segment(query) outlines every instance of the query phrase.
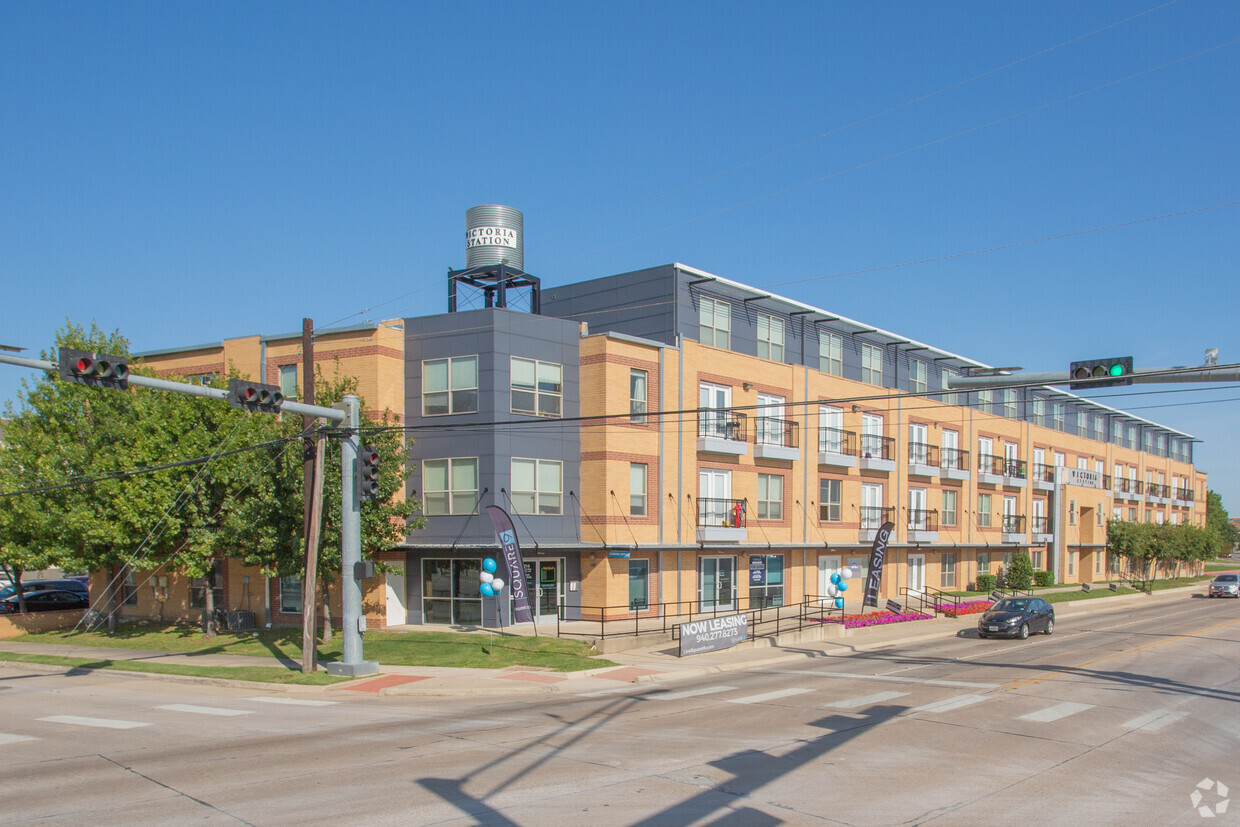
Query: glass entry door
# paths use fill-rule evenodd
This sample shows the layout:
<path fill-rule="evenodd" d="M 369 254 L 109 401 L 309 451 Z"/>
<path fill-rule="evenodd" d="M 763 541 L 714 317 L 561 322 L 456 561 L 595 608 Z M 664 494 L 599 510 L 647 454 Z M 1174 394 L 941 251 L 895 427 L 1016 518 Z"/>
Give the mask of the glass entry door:
<path fill-rule="evenodd" d="M 560 560 L 536 560 L 523 562 L 532 612 L 536 619 L 547 618 L 556 619 L 561 596 Z"/>
<path fill-rule="evenodd" d="M 735 557 L 702 557 L 699 562 L 699 605 L 701 611 L 732 611 L 736 602 Z"/>

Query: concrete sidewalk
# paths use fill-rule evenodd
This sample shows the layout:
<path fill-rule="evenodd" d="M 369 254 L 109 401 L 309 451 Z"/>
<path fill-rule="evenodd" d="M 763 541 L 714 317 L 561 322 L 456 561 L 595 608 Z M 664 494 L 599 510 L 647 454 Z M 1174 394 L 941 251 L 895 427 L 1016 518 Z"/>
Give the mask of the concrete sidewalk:
<path fill-rule="evenodd" d="M 605 691 L 634 683 L 671 682 L 708 674 L 834 656 L 927 640 L 974 635 L 978 616 L 968 615 L 958 618 L 942 618 L 847 630 L 834 625 L 782 636 L 747 641 L 732 649 L 680 658 L 677 643 L 666 642 L 599 656 L 618 665 L 565 674 L 521 666 L 498 669 L 380 665 L 380 674 L 326 687 L 291 686 L 220 679 L 120 671 L 124 674 L 203 683 L 235 684 L 281 691 L 336 694 L 355 692 L 389 695 L 436 696 L 466 696 Z M 0 665 L 63 673 L 67 668 L 3 661 L 3 651 L 135 662 L 208 666 L 259 666 L 297 668 L 297 662 L 281 658 L 214 654 L 195 655 L 143 650 L 4 641 L 0 643 Z M 1061 625 L 1083 615 L 1123 611 L 1150 603 L 1184 599 L 1204 591 L 1199 585 L 1154 593 L 1117 596 L 1056 604 L 1056 615 Z"/>

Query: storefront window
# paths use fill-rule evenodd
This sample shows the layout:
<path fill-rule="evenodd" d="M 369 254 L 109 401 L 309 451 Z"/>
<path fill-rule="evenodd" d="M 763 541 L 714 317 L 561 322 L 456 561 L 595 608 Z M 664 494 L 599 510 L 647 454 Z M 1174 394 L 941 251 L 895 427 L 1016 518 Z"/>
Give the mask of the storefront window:
<path fill-rule="evenodd" d="M 423 622 L 429 624 L 481 625 L 482 611 L 479 574 L 481 570 L 481 561 L 476 559 L 449 560 L 445 559 L 426 559 L 422 563 L 423 603 Z"/>
<path fill-rule="evenodd" d="M 630 611 L 641 611 L 649 608 L 649 560 L 639 559 L 630 559 L 628 567 L 629 579 L 629 601 Z"/>
<path fill-rule="evenodd" d="M 750 577 L 749 592 L 751 609 L 759 609 L 784 605 L 784 555 L 750 555 L 749 561 Z"/>

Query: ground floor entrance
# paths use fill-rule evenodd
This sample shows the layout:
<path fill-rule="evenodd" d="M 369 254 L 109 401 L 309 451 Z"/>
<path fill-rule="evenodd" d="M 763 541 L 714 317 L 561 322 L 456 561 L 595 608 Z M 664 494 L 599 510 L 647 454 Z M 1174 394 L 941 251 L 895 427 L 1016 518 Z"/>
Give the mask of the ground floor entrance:
<path fill-rule="evenodd" d="M 531 611 L 536 620 L 547 619 L 556 619 L 563 597 L 562 561 L 557 559 L 541 560 L 525 560 L 524 567 L 528 592 L 531 604 Z"/>

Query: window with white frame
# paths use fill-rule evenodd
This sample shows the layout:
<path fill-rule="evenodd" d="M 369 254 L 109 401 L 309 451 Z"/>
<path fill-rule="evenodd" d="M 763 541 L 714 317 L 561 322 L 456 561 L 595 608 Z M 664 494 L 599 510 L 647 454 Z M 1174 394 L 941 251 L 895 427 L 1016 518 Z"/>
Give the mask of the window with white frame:
<path fill-rule="evenodd" d="M 819 331 L 819 370 L 824 373 L 835 376 L 842 376 L 842 338 L 840 334 L 824 331 Z"/>
<path fill-rule="evenodd" d="M 860 528 L 866 530 L 881 528 L 884 514 L 883 501 L 883 485 L 875 483 L 862 483 L 861 524 Z"/>
<path fill-rule="evenodd" d="M 837 479 L 820 479 L 820 495 L 819 499 L 820 521 L 829 522 L 839 522 L 842 518 L 842 482 Z"/>
<path fill-rule="evenodd" d="M 1062 431 L 1065 429 L 1065 412 L 1063 404 L 1057 402 L 1052 404 L 1053 426 L 1055 430 Z"/>
<path fill-rule="evenodd" d="M 1083 436 L 1087 436 L 1087 414 L 1083 411 L 1076 411 L 1076 430 L 1079 435 Z"/>
<path fill-rule="evenodd" d="M 1135 424 L 1130 424 L 1128 427 L 1128 437 L 1127 444 L 1130 449 L 1137 449 L 1137 433 L 1138 429 Z"/>
<path fill-rule="evenodd" d="M 835 406 L 822 405 L 819 409 L 819 452 L 839 455 L 845 453 L 845 437 L 843 429 L 843 409 Z"/>
<path fill-rule="evenodd" d="M 512 483 L 512 502 L 515 513 L 530 515 L 562 515 L 563 463 L 559 461 L 524 458 L 513 458 L 511 463 Z"/>
<path fill-rule="evenodd" d="M 630 369 L 630 423 L 641 424 L 647 422 L 647 388 L 648 376 L 647 371 L 636 369 Z"/>
<path fill-rule="evenodd" d="M 923 488 L 910 488 L 908 492 L 908 529 L 922 531 L 929 530 L 929 518 L 927 490 Z"/>
<path fill-rule="evenodd" d="M 757 357 L 783 362 L 784 354 L 785 328 L 783 319 L 771 315 L 759 313 L 757 317 Z"/>
<path fill-rule="evenodd" d="M 993 391 L 988 389 L 978 391 L 978 407 L 981 412 L 986 413 L 992 413 L 994 405 L 993 398 Z"/>
<path fill-rule="evenodd" d="M 1005 389 L 1003 392 L 1003 416 L 1014 419 L 1018 417 L 1018 408 L 1017 391 L 1014 389 Z"/>
<path fill-rule="evenodd" d="M 1046 422 L 1045 405 L 1045 399 L 1033 399 L 1033 423 L 1040 426 L 1045 426 Z"/>
<path fill-rule="evenodd" d="M 990 494 L 979 494 L 976 518 L 976 523 L 979 528 L 992 526 L 992 503 Z"/>
<path fill-rule="evenodd" d="M 909 359 L 909 391 L 915 393 L 924 393 L 927 389 L 927 380 L 928 372 L 926 362 L 915 359 Z"/>
<path fill-rule="evenodd" d="M 701 297 L 699 305 L 699 341 L 703 344 L 724 348 L 730 347 L 730 307 L 728 303 L 706 297 Z"/>
<path fill-rule="evenodd" d="M 1104 421 L 1102 416 L 1095 416 L 1093 419 L 1093 439 L 1097 441 L 1104 441 Z"/>
<path fill-rule="evenodd" d="M 941 372 L 941 386 L 944 391 L 948 391 L 943 394 L 942 399 L 946 404 L 955 405 L 959 404 L 957 393 L 949 391 L 951 383 L 958 375 L 956 371 L 944 367 Z"/>
<path fill-rule="evenodd" d="M 941 576 L 940 583 L 941 587 L 946 589 L 955 588 L 956 584 L 956 554 L 953 552 L 943 552 L 940 556 L 941 570 Z"/>
<path fill-rule="evenodd" d="M 560 417 L 562 413 L 562 365 L 555 363 L 523 358 L 513 356 L 511 360 L 511 409 L 513 413 L 521 413 L 547 417 Z"/>
<path fill-rule="evenodd" d="M 883 381 L 883 349 L 874 345 L 862 343 L 861 348 L 861 381 L 882 387 Z"/>
<path fill-rule="evenodd" d="M 630 516 L 647 516 L 647 480 L 648 466 L 643 463 L 630 463 Z"/>
<path fill-rule="evenodd" d="M 783 516 L 782 512 L 783 500 L 783 475 L 758 474 L 758 519 L 781 520 Z"/>
<path fill-rule="evenodd" d="M 286 400 L 294 400 L 298 399 L 297 392 L 298 385 L 297 380 L 297 364 L 283 365 L 279 367 L 279 385 L 280 391 Z"/>
<path fill-rule="evenodd" d="M 1118 445 L 1123 445 L 1123 427 L 1121 422 L 1113 419 L 1111 423 L 1111 442 Z"/>
<path fill-rule="evenodd" d="M 422 360 L 422 404 L 423 416 L 431 416 L 478 412 L 478 373 L 476 356 L 427 360 Z"/>
<path fill-rule="evenodd" d="M 941 524 L 944 526 L 956 526 L 958 518 L 958 492 L 954 490 L 944 490 L 942 493 L 942 503 Z"/>
<path fill-rule="evenodd" d="M 478 458 L 425 459 L 422 464 L 423 480 L 422 501 L 423 511 L 427 516 L 468 515 L 473 513 L 477 502 L 478 484 Z"/>

